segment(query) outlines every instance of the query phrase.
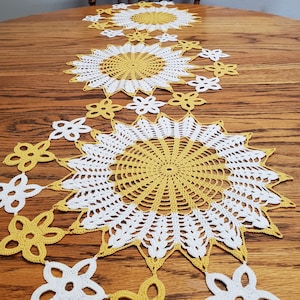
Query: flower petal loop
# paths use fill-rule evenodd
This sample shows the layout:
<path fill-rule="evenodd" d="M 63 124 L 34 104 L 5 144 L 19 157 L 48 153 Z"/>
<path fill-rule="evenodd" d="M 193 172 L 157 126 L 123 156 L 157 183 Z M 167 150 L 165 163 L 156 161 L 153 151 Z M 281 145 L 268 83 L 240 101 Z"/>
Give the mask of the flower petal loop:
<path fill-rule="evenodd" d="M 44 188 L 40 186 L 35 184 L 28 184 L 28 178 L 23 172 L 22 174 L 15 176 L 8 184 L 4 183 L 0 183 L 0 207 L 4 207 L 5 211 L 9 213 L 14 213 L 15 215 L 25 206 L 25 202 L 26 198 L 32 197 L 38 194 L 38 193 Z"/>
<path fill-rule="evenodd" d="M 161 101 L 156 101 L 156 97 L 152 96 L 150 96 L 145 98 L 141 97 L 134 97 L 133 99 L 133 103 L 130 103 L 126 105 L 126 108 L 129 109 L 135 110 L 135 112 L 139 115 L 143 115 L 147 113 L 150 113 L 157 114 L 160 112 L 159 107 L 161 107 L 165 105 L 165 103 Z"/>
<path fill-rule="evenodd" d="M 14 153 L 7 155 L 4 161 L 5 164 L 9 166 L 17 165 L 19 170 L 24 173 L 32 169 L 36 166 L 38 162 L 49 162 L 55 159 L 55 155 L 51 152 L 46 150 L 50 147 L 50 142 L 49 140 L 43 141 L 35 145 L 27 143 L 18 143 L 14 149 Z"/>
<path fill-rule="evenodd" d="M 115 112 L 122 110 L 123 106 L 114 104 L 113 103 L 110 99 L 106 98 L 98 103 L 93 103 L 86 106 L 87 111 L 88 111 L 86 115 L 87 118 L 95 118 L 100 116 L 106 119 L 112 120 L 115 116 Z"/>
<path fill-rule="evenodd" d="M 50 291 L 56 294 L 52 299 L 54 300 L 65 299 L 75 300 L 86 299 L 102 300 L 108 297 L 101 286 L 91 280 L 91 278 L 95 272 L 97 267 L 95 258 L 81 260 L 71 268 L 62 263 L 56 262 L 46 262 L 44 270 L 44 277 L 47 283 L 43 285 L 36 289 L 32 295 L 31 300 L 39 300 L 43 295 L 49 291 Z M 59 270 L 62 275 L 61 277 L 57 277 L 52 274 L 54 274 L 53 270 Z M 85 288 L 94 293 L 92 295 L 84 293 Z M 87 269 L 84 273 L 80 271 Z"/>
<path fill-rule="evenodd" d="M 51 134 L 50 133 L 49 139 L 59 139 L 63 137 L 67 140 L 70 141 L 77 141 L 80 137 L 80 133 L 87 133 L 91 131 L 90 127 L 84 124 L 86 120 L 85 118 L 78 118 L 71 121 L 66 121 L 62 120 L 54 122 L 53 122 L 52 126 L 54 130 Z"/>
<path fill-rule="evenodd" d="M 8 228 L 9 228 L 10 235 L 4 238 L 0 243 L 0 254 L 5 255 L 11 255 L 22 251 L 23 257 L 29 261 L 36 263 L 43 263 L 46 256 L 46 244 L 54 244 L 63 238 L 65 234 L 64 230 L 56 227 L 49 227 L 54 219 L 53 211 L 49 211 L 40 214 L 31 221 L 23 216 L 15 216 L 11 221 Z"/>
<path fill-rule="evenodd" d="M 198 98 L 199 94 L 197 92 L 185 93 L 187 94 L 178 92 L 177 93 L 173 93 L 173 98 L 168 101 L 168 104 L 172 106 L 181 106 L 181 108 L 187 111 L 192 111 L 196 105 L 202 105 L 206 103 L 206 102 L 204 99 L 200 98 Z"/>
<path fill-rule="evenodd" d="M 256 276 L 254 272 L 245 263 L 236 269 L 231 279 L 224 275 L 220 273 L 206 273 L 206 281 L 207 285 L 210 290 L 214 295 L 205 299 L 207 300 L 212 300 L 235 299 L 240 299 L 257 300 L 261 299 L 272 300 L 278 300 L 280 299 L 269 292 L 262 290 L 258 290 L 256 287 Z M 248 284 L 244 285 L 242 282 L 242 278 L 245 274 L 248 279 Z M 217 282 L 221 282 L 226 288 L 226 290 L 222 289 L 218 286 Z"/>

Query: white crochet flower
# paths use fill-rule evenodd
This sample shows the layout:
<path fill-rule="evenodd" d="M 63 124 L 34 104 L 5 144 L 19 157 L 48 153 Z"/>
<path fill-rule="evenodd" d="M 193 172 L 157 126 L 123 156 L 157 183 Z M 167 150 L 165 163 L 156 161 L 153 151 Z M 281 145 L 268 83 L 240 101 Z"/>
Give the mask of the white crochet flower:
<path fill-rule="evenodd" d="M 171 5 L 175 5 L 176 4 L 172 1 L 168 1 L 162 0 L 164 1 L 155 2 L 155 3 L 160 5 L 163 6 Z"/>
<path fill-rule="evenodd" d="M 172 35 L 167 33 L 162 33 L 164 34 L 155 37 L 155 39 L 157 39 L 161 42 L 176 41 L 177 41 L 177 35 L 173 34 Z"/>
<path fill-rule="evenodd" d="M 227 54 L 222 52 L 222 50 L 220 49 L 209 50 L 209 49 L 202 48 L 202 50 L 199 54 L 200 57 L 212 59 L 210 60 L 215 61 L 219 61 L 220 58 L 225 58 L 231 56 Z"/>
<path fill-rule="evenodd" d="M 100 19 L 104 19 L 105 18 L 98 14 L 96 15 L 89 15 L 82 19 L 83 21 L 94 22 L 92 23 L 99 21 Z"/>
<path fill-rule="evenodd" d="M 103 31 L 99 34 L 106 36 L 110 38 L 118 36 L 124 36 L 123 30 L 113 30 L 107 29 Z"/>
<path fill-rule="evenodd" d="M 96 258 L 95 258 L 81 260 L 71 268 L 59 262 L 46 262 L 44 270 L 44 278 L 48 282 L 35 290 L 31 297 L 31 300 L 39 300 L 46 292 L 52 292 L 56 294 L 50 299 L 57 300 L 89 300 L 87 299 L 101 300 L 108 297 L 101 286 L 91 280 L 91 278 L 97 269 Z M 95 293 L 92 295 L 86 294 L 84 289 L 89 289 Z M 61 275 L 62 276 L 55 276 L 55 270 L 59 270 Z M 84 273 L 82 271 L 86 269 Z"/>
<path fill-rule="evenodd" d="M 28 177 L 23 173 L 18 175 L 11 179 L 11 180 L 8 184 L 4 183 L 0 183 L 0 208 L 4 206 L 5 212 L 17 214 L 25 205 L 26 198 L 32 197 L 38 194 L 44 188 L 36 184 L 28 184 Z"/>
<path fill-rule="evenodd" d="M 116 3 L 118 4 L 113 4 L 112 7 L 114 9 L 127 9 L 130 5 L 131 7 L 131 4 L 121 3 Z"/>
<path fill-rule="evenodd" d="M 68 140 L 71 141 L 77 141 L 80 137 L 80 133 L 87 133 L 91 131 L 90 127 L 86 125 L 84 125 L 86 118 L 82 117 L 83 118 L 78 118 L 71 121 L 66 121 L 62 120 L 53 122 L 52 126 L 54 130 L 51 134 L 50 133 L 49 139 L 59 139 L 63 137 Z"/>
<path fill-rule="evenodd" d="M 264 299 L 267 300 L 280 300 L 275 296 L 267 291 L 259 290 L 255 287 L 257 282 L 255 273 L 248 267 L 246 263 L 245 263 L 235 270 L 231 279 L 224 275 L 220 273 L 206 273 L 206 281 L 207 285 L 210 290 L 214 295 L 207 298 L 206 300 L 231 300 L 235 299 L 256 300 Z M 244 277 L 248 278 L 248 283 L 243 285 L 242 278 Z M 226 289 L 222 289 L 217 283 L 222 283 Z"/>
<path fill-rule="evenodd" d="M 126 105 L 126 108 L 129 109 L 135 110 L 135 112 L 139 115 L 143 115 L 147 113 L 157 114 L 160 112 L 159 107 L 161 107 L 165 105 L 165 103 L 161 101 L 156 101 L 156 97 L 152 96 L 150 96 L 145 98 L 141 97 L 134 97 L 133 99 L 133 103 L 130 103 Z"/>
<path fill-rule="evenodd" d="M 176 249 L 186 251 L 191 258 L 202 258 L 207 254 L 210 242 L 222 244 L 224 249 L 229 249 L 242 259 L 243 255 L 239 252 L 243 247 L 243 233 L 246 229 L 277 234 L 275 225 L 270 223 L 264 207 L 268 205 L 278 205 L 281 201 L 280 197 L 268 189 L 271 183 L 279 179 L 278 174 L 264 167 L 265 152 L 246 148 L 247 138 L 241 135 L 224 134 L 219 124 L 202 125 L 189 115 L 179 122 L 173 121 L 162 114 L 154 124 L 141 116 L 131 125 L 116 122 L 112 134 L 97 134 L 95 143 L 82 144 L 82 157 L 69 160 L 67 164 L 73 171 L 69 178 L 62 181 L 63 189 L 75 191 L 65 204 L 71 209 L 88 209 L 87 214 L 81 225 L 86 229 L 109 228 L 108 248 L 117 249 L 137 241 L 148 250 L 149 257 L 164 258 L 169 250 Z"/>
<path fill-rule="evenodd" d="M 204 76 L 196 76 L 195 80 L 189 81 L 187 83 L 188 85 L 193 86 L 194 86 L 196 91 L 199 92 L 205 92 L 208 90 L 218 90 L 222 89 L 220 85 L 219 84 L 220 79 L 218 77 L 208 78 Z"/>

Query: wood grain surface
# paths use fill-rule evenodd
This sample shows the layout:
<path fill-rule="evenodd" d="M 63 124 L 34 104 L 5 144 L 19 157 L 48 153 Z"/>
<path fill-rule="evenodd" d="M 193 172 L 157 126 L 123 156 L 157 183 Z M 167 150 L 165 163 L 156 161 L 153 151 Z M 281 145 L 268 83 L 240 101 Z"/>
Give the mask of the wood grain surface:
<path fill-rule="evenodd" d="M 206 104 L 195 109 L 194 113 L 200 122 L 207 123 L 222 120 L 229 133 L 253 132 L 249 146 L 262 149 L 276 148 L 275 153 L 268 159 L 267 166 L 294 178 L 275 187 L 276 191 L 289 198 L 297 207 L 270 211 L 269 215 L 283 234 L 282 239 L 262 234 L 246 233 L 246 243 L 248 251 L 248 264 L 256 272 L 259 289 L 269 290 L 283 300 L 300 299 L 299 283 L 300 243 L 299 217 L 300 197 L 300 52 L 300 21 L 255 12 L 194 5 L 178 5 L 182 9 L 188 9 L 202 17 L 202 21 L 192 27 L 184 28 L 178 32 L 181 39 L 199 41 L 205 49 L 220 49 L 231 55 L 225 62 L 238 64 L 239 76 L 229 76 L 222 78 L 222 91 L 205 93 Z M 36 143 L 47 139 L 52 130 L 51 125 L 54 120 L 70 120 L 86 115 L 85 105 L 104 99 L 102 90 L 82 91 L 83 83 L 69 83 L 71 76 L 62 72 L 69 68 L 65 63 L 76 59 L 76 54 L 89 54 L 92 48 L 105 48 L 108 42 L 97 30 L 87 29 L 88 23 L 80 21 L 84 16 L 95 14 L 95 7 L 85 7 L 26 17 L 0 23 L 0 162 L 4 160 L 18 142 Z M 135 247 L 131 247 L 98 261 L 98 269 L 93 277 L 109 294 L 123 288 L 137 293 L 140 284 L 152 274 Z M 24 260 L 20 254 L 0 257 L 0 299 L 29 299 L 33 291 L 45 282 L 43 276 L 43 265 L 30 263 Z M 193 267 L 187 259 L 175 252 L 158 272 L 158 276 L 165 284 L 168 299 L 204 299 L 211 295 L 207 289 L 203 273 Z M 100 236 L 98 232 L 75 236 L 67 236 L 55 245 L 49 245 L 47 259 L 59 261 L 71 266 L 80 260 L 95 255 L 99 250 Z M 37 196 L 28 200 L 22 214 L 31 219 L 40 212 L 50 209 L 53 204 L 67 195 L 63 192 L 44 190 Z M 53 162 L 39 165 L 27 174 L 31 183 L 46 185 L 65 176 L 69 173 Z M 210 259 L 209 272 L 222 272 L 229 276 L 241 264 L 234 257 L 215 246 Z M 69 157 L 79 154 L 72 143 L 58 142 L 53 146 L 58 157 Z M 0 182 L 7 182 L 20 172 L 15 168 L 0 164 Z M 75 213 L 56 213 L 55 225 L 65 228 L 75 219 Z M 8 234 L 7 227 L 12 216 L 1 208 L 0 213 L 0 240 Z M 177 107 L 164 106 L 162 111 L 175 118 L 182 117 L 186 113 Z M 135 117 L 134 112 L 126 114 L 116 113 L 116 119 L 131 122 Z M 114 102 L 125 104 L 130 98 L 119 93 L 111 97 Z M 109 131 L 108 121 L 95 120 L 93 126 Z M 166 100 L 171 95 L 167 92 L 158 90 L 154 93 L 159 100 Z M 125 41 L 123 37 L 117 37 L 108 43 L 121 44 Z M 187 90 L 184 85 L 176 89 Z"/>

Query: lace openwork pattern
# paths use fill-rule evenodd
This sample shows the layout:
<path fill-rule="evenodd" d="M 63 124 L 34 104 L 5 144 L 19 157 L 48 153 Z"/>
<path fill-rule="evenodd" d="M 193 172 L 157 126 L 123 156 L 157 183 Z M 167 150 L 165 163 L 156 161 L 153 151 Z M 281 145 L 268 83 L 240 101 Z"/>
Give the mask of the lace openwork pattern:
<path fill-rule="evenodd" d="M 108 248 L 117 249 L 137 242 L 143 245 L 151 257 L 164 258 L 170 249 L 185 249 L 192 258 L 204 258 L 213 240 L 243 261 L 247 255 L 242 231 L 249 229 L 279 236 L 279 232 L 275 225 L 265 215 L 264 208 L 270 205 L 280 205 L 281 197 L 267 188 L 280 178 L 276 172 L 264 168 L 262 162 L 270 154 L 259 150 L 251 150 L 247 148 L 248 136 L 230 135 L 219 124 L 201 125 L 191 115 L 178 122 L 173 121 L 162 114 L 154 124 L 141 117 L 133 126 L 116 122 L 112 135 L 100 134 L 95 136 L 96 144 L 84 144 L 81 149 L 84 154 L 82 157 L 69 160 L 67 166 L 76 171 L 72 177 L 62 181 L 61 185 L 63 189 L 79 191 L 63 204 L 72 209 L 88 209 L 87 215 L 82 221 L 82 226 L 87 229 L 109 227 Z M 205 271 L 207 265 L 199 260 L 197 265 Z"/>
<path fill-rule="evenodd" d="M 266 166 L 269 156 L 273 154 L 273 150 L 256 149 L 248 145 L 252 134 L 234 134 L 227 132 L 222 121 L 202 124 L 194 114 L 193 110 L 207 102 L 199 94 L 221 90 L 220 80 L 224 76 L 238 75 L 237 66 L 231 63 L 225 64 L 219 60 L 230 57 L 220 49 L 207 49 L 202 47 L 199 41 L 182 41 L 176 34 L 169 34 L 168 30 L 175 29 L 179 31 L 199 21 L 198 17 L 188 11 L 168 7 L 175 4 L 170 1 L 156 2 L 139 2 L 133 5 L 115 4 L 110 8 L 97 10 L 97 15 L 84 17 L 84 21 L 92 22 L 89 28 L 100 30 L 101 38 L 122 38 L 126 41 L 121 45 L 108 44 L 105 49 L 93 49 L 91 54 L 78 55 L 79 60 L 67 63 L 73 67 L 65 73 L 74 75 L 70 82 L 83 82 L 85 91 L 98 88 L 103 91 L 105 98 L 86 105 L 87 115 L 71 120 L 61 120 L 53 122 L 52 131 L 47 139 L 34 145 L 30 143 L 18 143 L 10 154 L 5 157 L 4 164 L 15 168 L 20 172 L 7 183 L 0 183 L 0 207 L 13 216 L 8 226 L 8 235 L 0 241 L 0 254 L 8 256 L 19 253 L 30 262 L 44 264 L 44 278 L 47 282 L 34 290 L 32 296 L 33 300 L 51 295 L 53 299 L 119 299 L 148 300 L 149 288 L 155 286 L 157 293 L 156 300 L 164 300 L 167 294 L 164 284 L 159 277 L 159 270 L 174 252 L 178 251 L 204 274 L 208 289 L 213 295 L 206 299 L 261 299 L 278 300 L 275 295 L 256 288 L 256 275 L 247 264 L 247 251 L 245 233 L 260 233 L 282 238 L 281 233 L 269 216 L 269 210 L 295 206 L 290 200 L 275 191 L 275 186 L 292 178 Z M 100 282 L 94 282 L 93 276 L 101 264 L 99 260 L 131 246 L 136 247 L 148 266 L 151 276 L 141 283 L 136 293 L 128 290 L 104 291 Z M 100 242 L 98 252 L 70 266 L 60 261 L 48 261 L 47 248 L 69 235 L 87 234 L 98 231 Z M 46 189 L 67 193 L 65 198 L 57 200 L 51 208 L 30 219 L 21 214 L 28 200 Z M 68 170 L 68 175 L 45 186 L 32 183 L 26 174 L 40 164 L 55 162 L 62 168 Z M 214 247 L 219 247 L 243 263 L 234 271 L 231 278 L 221 273 L 209 273 L 210 257 Z M 59 157 L 50 147 L 57 140 L 73 144 L 81 153 L 76 157 Z M 57 212 L 78 213 L 65 228 L 53 226 Z M 167 105 L 175 106 L 185 114 L 176 121 L 163 111 Z M 104 119 L 111 127 L 110 132 L 102 132 L 92 126 L 97 118 Z M 131 98 L 123 105 L 115 104 L 110 97 L 121 91 Z M 121 122 L 118 117 L 132 109 L 138 115 L 133 122 Z M 170 94 L 164 101 L 154 95 L 157 89 Z M 176 84 L 185 84 L 188 92 L 176 91 Z M 155 121 L 151 121 L 146 114 L 157 114 Z M 248 277 L 247 285 L 242 282 L 243 275 Z M 220 281 L 225 289 L 220 289 Z"/>

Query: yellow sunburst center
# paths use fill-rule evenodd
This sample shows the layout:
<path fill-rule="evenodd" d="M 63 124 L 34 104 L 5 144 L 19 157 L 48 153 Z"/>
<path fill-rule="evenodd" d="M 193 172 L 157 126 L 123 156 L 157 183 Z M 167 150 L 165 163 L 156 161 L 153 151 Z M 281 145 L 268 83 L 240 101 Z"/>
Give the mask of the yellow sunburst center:
<path fill-rule="evenodd" d="M 161 58 L 151 54 L 147 53 L 135 53 L 131 52 L 129 53 L 121 53 L 115 56 L 112 56 L 102 62 L 100 65 L 101 72 L 106 74 L 110 77 L 114 78 L 117 80 L 139 80 L 147 78 L 151 78 L 152 76 L 156 75 L 164 69 L 165 65 L 165 61 Z"/>
<path fill-rule="evenodd" d="M 165 139 L 155 139 L 137 142 L 125 150 L 123 154 L 116 157 L 114 164 L 111 166 L 112 174 L 111 179 L 114 183 L 115 191 L 121 195 L 122 199 L 125 203 L 133 203 L 143 211 L 155 211 L 160 214 L 165 215 L 175 212 L 183 214 L 190 213 L 192 209 L 201 208 L 206 209 L 208 204 L 214 201 L 221 200 L 224 189 L 229 187 L 228 177 L 230 172 L 226 167 L 226 163 L 224 159 L 218 155 L 214 149 L 208 148 L 196 141 L 192 141 L 184 138 L 169 138 Z"/>
<path fill-rule="evenodd" d="M 169 13 L 163 12 L 146 12 L 144 13 L 136 14 L 131 17 L 131 20 L 135 22 L 140 24 L 153 25 L 158 25 L 167 24 L 172 22 L 176 20 L 178 18 L 174 15 Z"/>

